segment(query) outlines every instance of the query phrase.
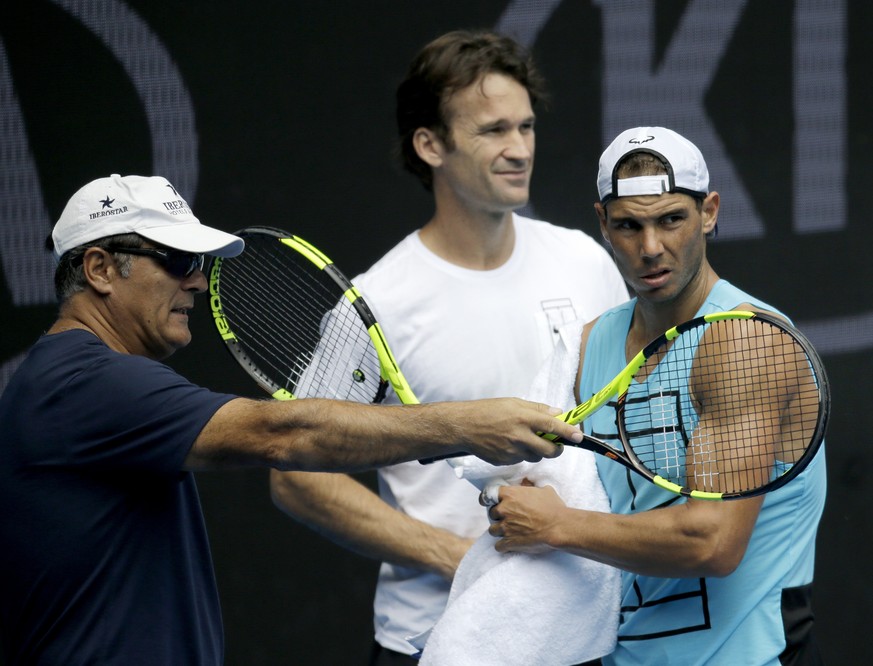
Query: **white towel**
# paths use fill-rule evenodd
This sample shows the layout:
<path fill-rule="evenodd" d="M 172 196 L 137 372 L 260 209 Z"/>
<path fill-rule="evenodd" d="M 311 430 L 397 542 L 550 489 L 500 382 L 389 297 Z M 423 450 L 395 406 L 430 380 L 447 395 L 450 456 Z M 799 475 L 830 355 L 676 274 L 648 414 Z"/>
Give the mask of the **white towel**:
<path fill-rule="evenodd" d="M 567 666 L 603 656 L 614 649 L 618 624 L 620 571 L 585 558 L 557 551 L 536 555 L 522 553 L 500 554 L 493 548 L 497 540 L 486 532 L 478 539 L 462 561 L 455 576 L 445 612 L 430 632 L 409 640 L 418 647 L 425 644 L 420 666 Z M 526 477 L 539 486 L 552 485 L 568 506 L 608 512 L 609 502 L 596 470 L 593 453 L 569 447 L 558 458 L 497 468 L 471 456 L 449 460 L 458 475 L 484 490 L 505 483 L 516 484 Z M 532 386 L 529 398 L 567 409 L 574 405 L 573 388 L 578 364 L 581 323 L 564 328 L 559 346 Z"/>

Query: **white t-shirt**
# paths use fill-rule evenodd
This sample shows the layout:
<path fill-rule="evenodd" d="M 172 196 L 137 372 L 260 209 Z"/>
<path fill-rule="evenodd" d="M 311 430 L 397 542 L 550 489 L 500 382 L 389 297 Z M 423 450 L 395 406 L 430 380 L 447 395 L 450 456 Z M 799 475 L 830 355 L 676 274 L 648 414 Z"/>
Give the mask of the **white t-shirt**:
<path fill-rule="evenodd" d="M 605 249 L 587 234 L 514 215 L 516 242 L 512 257 L 498 269 L 483 271 L 461 268 L 436 256 L 422 244 L 417 231 L 409 235 L 355 281 L 372 307 L 407 380 L 421 402 L 526 395 L 532 381 L 555 344 L 558 325 L 579 319 L 587 321 L 629 297 L 619 272 Z M 379 470 L 379 490 L 384 501 L 415 518 L 466 537 L 478 537 L 488 526 L 486 515 L 478 503 L 478 490 L 469 482 L 458 479 L 445 461 L 427 465 L 411 461 Z M 431 628 L 444 611 L 451 584 L 434 573 L 382 563 L 374 603 L 376 640 L 385 647 L 408 655 L 416 651 L 405 639 Z M 390 390 L 386 402 L 398 402 Z"/>

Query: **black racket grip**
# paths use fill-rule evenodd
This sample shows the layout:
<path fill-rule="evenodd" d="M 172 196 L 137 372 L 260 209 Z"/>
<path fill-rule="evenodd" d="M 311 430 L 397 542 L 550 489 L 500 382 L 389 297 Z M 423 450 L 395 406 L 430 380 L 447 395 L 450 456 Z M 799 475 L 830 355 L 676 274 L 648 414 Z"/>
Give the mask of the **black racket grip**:
<path fill-rule="evenodd" d="M 423 465 L 431 464 L 439 461 L 469 455 L 473 455 L 468 452 L 461 451 L 423 459 L 419 459 L 418 462 Z M 581 446 L 581 445 L 564 439 L 564 438 L 553 435 L 546 435 L 542 433 L 539 433 L 540 436 L 551 441 L 557 445 Z"/>

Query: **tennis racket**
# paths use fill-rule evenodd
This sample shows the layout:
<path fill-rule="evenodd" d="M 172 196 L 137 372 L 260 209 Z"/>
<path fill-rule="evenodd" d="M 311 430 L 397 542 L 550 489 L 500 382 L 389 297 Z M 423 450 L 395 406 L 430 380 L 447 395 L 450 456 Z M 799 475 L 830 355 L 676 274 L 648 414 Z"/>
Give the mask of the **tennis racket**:
<path fill-rule="evenodd" d="M 589 434 L 579 444 L 544 435 L 551 440 L 588 449 L 622 464 L 663 489 L 692 498 L 722 500 L 756 496 L 779 488 L 798 475 L 810 462 L 823 441 L 829 413 L 830 398 L 827 378 L 820 358 L 804 335 L 777 317 L 750 311 L 732 311 L 704 315 L 674 327 L 648 344 L 630 362 L 621 373 L 587 401 L 557 417 L 576 425 L 613 400 L 621 450 Z"/>
<path fill-rule="evenodd" d="M 234 232 L 245 241 L 245 252 L 234 258 L 213 257 L 208 270 L 211 309 L 218 333 L 232 355 L 259 386 L 277 400 L 314 397 L 348 400 L 363 403 L 380 403 L 390 383 L 403 404 L 414 404 L 418 401 L 399 368 L 379 324 L 359 291 L 322 252 L 297 236 L 269 227 L 251 227 Z"/>

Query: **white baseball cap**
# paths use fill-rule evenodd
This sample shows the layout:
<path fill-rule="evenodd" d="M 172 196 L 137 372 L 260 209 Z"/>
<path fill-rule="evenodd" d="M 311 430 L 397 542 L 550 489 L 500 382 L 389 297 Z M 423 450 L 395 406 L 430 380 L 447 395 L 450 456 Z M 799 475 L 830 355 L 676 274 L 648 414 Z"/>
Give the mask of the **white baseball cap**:
<path fill-rule="evenodd" d="M 662 127 L 639 127 L 624 131 L 615 138 L 600 158 L 597 183 L 601 204 L 615 197 L 647 195 L 678 192 L 701 198 L 708 193 L 709 175 L 705 161 L 699 149 L 690 141 L 673 131 Z M 668 174 L 642 176 L 630 178 L 618 179 L 616 171 L 618 165 L 626 155 L 638 152 L 652 153 L 664 161 Z"/>
<path fill-rule="evenodd" d="M 164 177 L 122 176 L 114 174 L 90 182 L 78 190 L 68 202 L 52 232 L 52 238 L 56 259 L 72 248 L 112 235 L 128 233 L 135 233 L 165 247 L 194 253 L 230 257 L 240 254 L 244 248 L 244 241 L 239 237 L 200 223 L 184 199 Z"/>

